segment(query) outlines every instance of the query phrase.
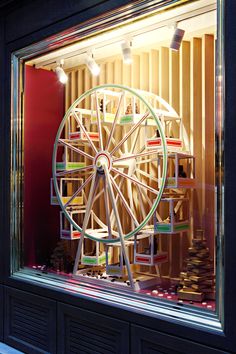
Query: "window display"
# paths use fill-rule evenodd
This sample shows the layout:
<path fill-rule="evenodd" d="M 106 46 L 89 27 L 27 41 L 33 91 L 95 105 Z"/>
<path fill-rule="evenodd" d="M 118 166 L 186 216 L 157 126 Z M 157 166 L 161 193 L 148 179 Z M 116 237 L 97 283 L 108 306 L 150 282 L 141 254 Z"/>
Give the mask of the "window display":
<path fill-rule="evenodd" d="M 42 271 L 45 276 L 62 275 L 80 282 L 133 292 L 180 303 L 215 310 L 215 231 L 216 206 L 215 187 L 214 96 L 216 13 L 216 1 L 200 0 L 129 23 L 113 30 L 92 36 L 57 50 L 29 60 L 25 63 L 24 164 L 24 267 Z"/>

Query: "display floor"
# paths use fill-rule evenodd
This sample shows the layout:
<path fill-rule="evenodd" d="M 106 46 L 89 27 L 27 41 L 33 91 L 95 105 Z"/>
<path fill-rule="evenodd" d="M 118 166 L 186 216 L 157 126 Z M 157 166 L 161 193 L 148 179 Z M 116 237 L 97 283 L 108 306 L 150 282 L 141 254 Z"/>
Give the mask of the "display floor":
<path fill-rule="evenodd" d="M 191 305 L 196 307 L 205 308 L 205 309 L 215 311 L 215 301 L 211 300 L 205 300 L 201 302 L 194 301 L 180 300 L 179 301 L 175 287 L 176 286 L 172 286 L 167 283 L 165 283 L 161 285 L 154 286 L 150 289 L 144 289 L 140 290 L 140 292 L 153 297 L 160 298 L 175 302 L 179 305 Z"/>
<path fill-rule="evenodd" d="M 178 287 L 177 282 L 170 281 L 169 279 L 152 277 L 153 281 L 149 282 L 149 286 L 135 291 L 155 298 L 164 299 L 172 302 L 181 306 L 188 305 L 212 311 L 215 311 L 216 307 L 215 300 L 205 299 L 202 301 L 195 301 L 183 300 L 179 299 L 177 291 Z M 111 287 L 118 287 L 120 288 L 129 287 L 129 282 L 126 276 L 126 280 L 122 280 L 115 276 L 104 276 L 93 274 L 88 275 L 89 268 L 85 268 L 83 273 L 81 273 L 78 277 L 74 276 L 73 278 L 81 279 L 85 279 L 89 282 L 87 283 L 92 285 L 100 283 L 101 285 L 104 281 L 104 284 L 110 283 Z M 32 266 L 28 268 L 40 271 L 45 274 L 52 274 L 62 275 L 63 277 L 70 278 L 72 277 L 72 273 L 56 272 L 52 270 L 46 269 L 40 266 Z M 155 285 L 152 284 L 155 283 Z"/>

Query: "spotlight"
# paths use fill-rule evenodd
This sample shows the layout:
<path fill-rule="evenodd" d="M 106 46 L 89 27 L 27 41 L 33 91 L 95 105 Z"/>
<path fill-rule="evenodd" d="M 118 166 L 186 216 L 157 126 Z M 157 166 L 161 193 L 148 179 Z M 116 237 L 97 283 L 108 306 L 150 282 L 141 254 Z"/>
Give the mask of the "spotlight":
<path fill-rule="evenodd" d="M 62 84 L 66 84 L 68 80 L 68 77 L 63 69 L 64 60 L 61 60 L 59 64 L 55 69 L 55 72 L 59 80 Z"/>
<path fill-rule="evenodd" d="M 87 54 L 85 61 L 86 64 L 92 75 L 97 76 L 98 76 L 100 72 L 100 68 L 98 64 L 96 62 L 92 55 Z"/>
<path fill-rule="evenodd" d="M 132 57 L 131 48 L 132 42 L 130 41 L 126 41 L 121 44 L 121 45 L 123 57 L 123 62 L 126 64 L 131 64 L 132 62 Z"/>
<path fill-rule="evenodd" d="M 170 46 L 171 49 L 177 51 L 180 49 L 180 46 L 182 42 L 185 31 L 184 30 L 177 27 L 177 25 L 175 25 L 174 28 L 175 29 Z"/>

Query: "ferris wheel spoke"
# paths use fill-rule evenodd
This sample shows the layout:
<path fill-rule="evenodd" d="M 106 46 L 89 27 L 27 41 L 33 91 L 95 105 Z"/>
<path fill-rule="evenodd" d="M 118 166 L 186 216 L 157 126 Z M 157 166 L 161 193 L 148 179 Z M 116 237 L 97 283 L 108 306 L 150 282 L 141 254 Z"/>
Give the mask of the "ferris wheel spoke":
<path fill-rule="evenodd" d="M 153 162 L 157 160 L 156 158 L 154 158 L 150 159 L 140 160 L 136 161 L 136 165 L 139 164 L 148 163 Z"/>
<path fill-rule="evenodd" d="M 146 216 L 144 204 L 142 199 L 142 195 L 140 186 L 137 186 L 138 197 L 140 204 L 140 205 L 142 216 L 145 220 Z"/>
<path fill-rule="evenodd" d="M 130 136 L 142 123 L 149 115 L 150 111 L 146 112 L 143 116 L 129 131 L 124 137 L 113 149 L 110 154 L 111 155 L 112 155 L 119 149 L 122 144 L 124 144 Z"/>
<path fill-rule="evenodd" d="M 136 228 L 137 226 L 138 228 L 139 224 L 136 218 L 128 204 L 123 194 L 118 186 L 112 177 L 111 175 L 110 177 L 111 181 L 113 184 L 123 203 L 128 213 L 133 220 L 135 224 Z"/>
<path fill-rule="evenodd" d="M 104 192 L 104 200 L 106 216 L 107 225 L 109 237 L 112 238 L 112 231 L 111 226 L 110 213 L 109 200 L 107 190 L 107 185 L 105 177 L 103 175 Z"/>
<path fill-rule="evenodd" d="M 123 92 L 119 99 L 118 105 L 115 116 L 114 121 L 113 121 L 110 133 L 108 139 L 105 149 L 105 150 L 109 151 L 108 150 L 110 146 L 110 144 L 112 140 L 116 124 L 120 115 L 121 107 L 122 103 L 124 99 L 124 92 Z"/>
<path fill-rule="evenodd" d="M 132 185 L 131 181 L 127 179 L 126 182 L 127 180 L 127 184 L 128 196 L 129 204 L 127 205 L 129 205 L 131 210 L 135 211 L 134 207 L 133 194 Z M 135 223 L 134 219 L 131 219 L 131 223 L 132 229 L 134 229 L 136 224 L 136 228 L 137 227 L 137 223 Z M 135 218 L 137 221 L 136 217 Z M 139 226 L 139 223 L 138 224 Z"/>
<path fill-rule="evenodd" d="M 153 176 L 152 176 L 148 173 L 138 168 L 136 168 L 136 171 L 142 175 L 152 180 L 153 180 L 153 181 L 158 183 L 158 179 Z"/>
<path fill-rule="evenodd" d="M 98 98 L 96 90 L 95 93 L 95 99 L 96 111 L 97 123 L 98 127 L 99 141 L 99 145 L 101 150 L 103 150 L 103 140 L 101 124 L 100 113 L 98 103 Z"/>
<path fill-rule="evenodd" d="M 73 114 L 77 122 L 80 127 L 81 131 L 82 130 L 90 144 L 92 148 L 96 155 L 98 151 L 90 137 L 87 131 L 84 127 L 79 116 L 74 110 L 73 113 Z"/>
<path fill-rule="evenodd" d="M 159 193 L 159 192 L 151 187 L 150 187 L 144 183 L 139 181 L 139 180 L 134 178 L 134 177 L 129 176 L 129 175 L 114 168 L 112 168 L 113 171 L 120 174 L 121 176 L 130 180 L 134 183 L 139 185 L 143 188 L 150 191 L 151 192 L 156 195 L 160 194 Z"/>
<path fill-rule="evenodd" d="M 135 135 L 131 148 L 131 153 L 133 153 L 137 143 L 140 132 L 140 127 L 139 127 L 136 132 Z"/>
<path fill-rule="evenodd" d="M 71 197 L 66 204 L 64 204 L 65 209 L 74 199 L 85 187 L 91 180 L 93 177 L 95 173 L 95 172 L 89 176 L 85 181 L 77 190 Z"/>
<path fill-rule="evenodd" d="M 151 151 L 139 152 L 141 153 L 132 154 L 125 156 L 117 158 L 114 158 L 113 161 L 114 163 L 120 161 L 132 159 L 140 157 L 145 156 L 156 154 L 157 154 L 157 151 L 155 150 L 149 150 Z"/>
<path fill-rule="evenodd" d="M 107 126 L 103 126 L 104 129 L 107 135 L 108 137 L 110 133 L 110 132 Z M 116 144 L 116 142 L 113 136 L 111 139 L 111 141 L 115 147 Z M 119 148 L 118 153 L 120 156 L 123 154 L 121 150 Z"/>
<path fill-rule="evenodd" d="M 75 147 L 67 142 L 63 139 L 59 139 L 59 143 L 65 146 L 78 153 L 79 154 L 80 154 L 91 160 L 93 160 L 93 157 L 87 153 Z"/>
<path fill-rule="evenodd" d="M 115 219 L 114 212 L 112 209 L 111 216 L 111 223 L 112 227 L 114 227 Z M 120 190 L 123 182 L 121 178 L 118 186 L 118 187 Z M 118 192 L 115 198 L 116 204 L 118 203 L 118 199 L 119 197 Z M 120 175 L 118 174 L 116 174 L 114 178 L 114 180 Z"/>
<path fill-rule="evenodd" d="M 75 173 L 86 171 L 92 169 L 93 169 L 97 166 L 93 165 L 89 165 L 87 166 L 75 169 L 65 170 L 61 172 L 56 173 L 56 177 L 58 177 L 68 175 Z"/>

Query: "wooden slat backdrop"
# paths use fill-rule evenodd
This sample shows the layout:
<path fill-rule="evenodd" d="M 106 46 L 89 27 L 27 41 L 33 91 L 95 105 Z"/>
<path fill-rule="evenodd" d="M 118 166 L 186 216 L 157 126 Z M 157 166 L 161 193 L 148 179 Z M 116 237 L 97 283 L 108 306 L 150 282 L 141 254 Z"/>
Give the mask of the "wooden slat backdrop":
<path fill-rule="evenodd" d="M 85 91 L 99 84 L 108 83 L 121 84 L 149 91 L 159 95 L 172 105 L 182 118 L 185 129 L 189 137 L 191 153 L 196 156 L 196 169 L 197 189 L 187 192 L 190 198 L 191 232 L 173 235 L 160 235 L 160 243 L 163 250 L 168 250 L 170 257 L 169 263 L 162 266 L 162 274 L 173 278 L 178 276 L 184 265 L 184 259 L 194 233 L 198 228 L 203 229 L 212 254 L 214 254 L 214 218 L 215 214 L 214 205 L 214 185 L 215 181 L 214 170 L 214 63 L 214 36 L 206 34 L 202 37 L 193 38 L 189 41 L 183 41 L 179 52 L 172 52 L 167 46 L 144 51 L 133 55 L 133 65 L 124 65 L 121 57 L 112 57 L 100 63 L 101 71 L 99 77 L 92 77 L 85 65 L 68 71 L 69 77 L 65 92 L 65 106 L 67 110 L 72 102 Z M 122 132 L 118 130 L 115 134 L 116 140 L 120 139 Z"/>

